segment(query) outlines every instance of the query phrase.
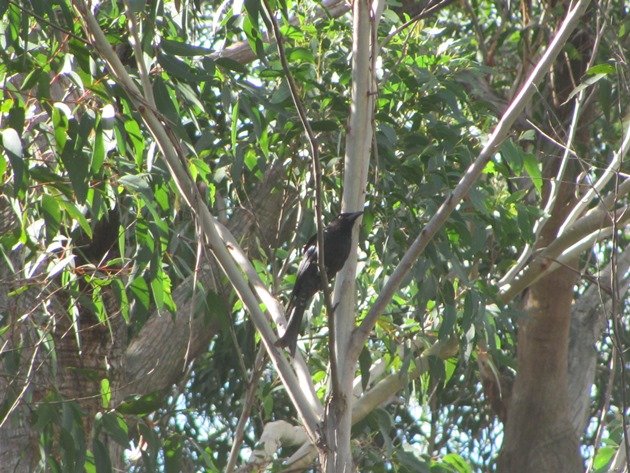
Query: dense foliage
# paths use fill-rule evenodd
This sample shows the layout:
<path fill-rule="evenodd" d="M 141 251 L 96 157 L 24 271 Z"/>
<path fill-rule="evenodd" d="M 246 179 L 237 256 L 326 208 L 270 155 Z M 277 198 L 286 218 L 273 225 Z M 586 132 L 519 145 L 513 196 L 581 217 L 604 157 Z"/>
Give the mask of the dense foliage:
<path fill-rule="evenodd" d="M 112 79 L 108 66 L 94 51 L 73 2 L 34 0 L 27 2 L 1 1 L 0 122 L 3 156 L 0 160 L 2 286 L 0 323 L 3 393 L 0 406 L 0 430 L 16 415 L 38 433 L 39 468 L 54 471 L 109 471 L 115 444 L 126 450 L 128 467 L 135 471 L 222 471 L 226 465 L 248 387 L 254 382 L 255 395 L 242 449 L 243 462 L 256 447 L 267 422 L 294 419 L 294 410 L 270 363 L 252 376 L 260 340 L 242 304 L 216 267 L 211 284 L 196 284 L 202 300 L 186 311 L 176 293 L 212 255 L 199 240 L 195 217 L 186 205 L 128 89 Z M 497 376 L 514 378 L 520 299 L 502 300 L 499 282 L 516 263 L 525 246 L 536 242 L 536 221 L 544 216 L 544 140 L 565 143 L 564 118 L 553 111 L 551 91 L 545 83 L 522 119 L 486 167 L 482 177 L 427 248 L 375 327 L 356 372 L 364 390 L 375 384 L 369 370 L 382 363 L 381 376 L 398 373 L 407 380 L 397 395 L 353 426 L 358 471 L 492 471 L 502 440 L 502 423 L 490 407 L 479 374 L 479 353 L 489 354 Z M 266 41 L 267 22 L 261 2 L 110 2 L 95 7 L 95 18 L 130 75 L 142 84 L 127 18 L 132 10 L 157 109 L 180 144 L 189 171 L 214 213 L 233 230 L 269 290 L 284 303 L 293 283 L 302 245 L 315 230 L 313 180 L 309 150 L 274 45 Z M 365 316 L 401 256 L 473 162 L 530 66 L 551 36 L 563 9 L 488 1 L 462 2 L 447 6 L 397 31 L 411 15 L 392 1 L 375 32 L 380 42 L 373 150 L 359 241 L 357 320 Z M 277 2 L 273 7 L 281 21 L 286 55 L 320 147 L 326 220 L 340 211 L 344 148 L 352 82 L 350 67 L 352 24 L 350 14 L 329 18 L 308 2 Z M 629 19 L 622 16 L 623 2 L 601 2 L 590 14 L 606 24 L 594 64 L 569 89 L 588 93 L 587 137 L 570 147 L 582 167 L 585 189 L 605 170 L 627 131 Z M 208 337 L 201 352 L 182 357 L 179 378 L 158 392 L 141 392 L 123 402 L 110 388 L 122 380 L 124 353 L 152 317 L 190 318 L 193 311 L 204 316 Z M 623 442 L 622 423 L 628 394 L 621 377 L 630 328 L 622 297 L 599 345 L 598 367 L 582 454 L 600 472 Z M 316 390 L 323 401 L 329 379 L 327 326 L 319 297 L 310 307 L 310 319 L 301 343 Z M 622 223 L 608 238 L 582 254 L 579 272 L 593 276 L 626 250 L 628 234 Z M 237 41 L 247 41 L 256 54 L 251 61 L 218 53 Z M 437 341 L 452 341 L 450 356 L 429 356 L 426 369 L 417 358 Z M 613 193 L 628 177 L 626 163 L 601 194 Z M 595 279 L 584 276 L 575 287 L 576 304 Z M 569 45 L 563 51 L 568 62 L 584 53 Z M 254 223 L 242 235 L 236 230 L 245 219 Z M 17 308 L 10 302 L 24 294 L 33 294 Z M 280 459 L 296 449 L 288 446 L 277 453 Z M 539 19 L 554 13 L 554 23 Z"/>

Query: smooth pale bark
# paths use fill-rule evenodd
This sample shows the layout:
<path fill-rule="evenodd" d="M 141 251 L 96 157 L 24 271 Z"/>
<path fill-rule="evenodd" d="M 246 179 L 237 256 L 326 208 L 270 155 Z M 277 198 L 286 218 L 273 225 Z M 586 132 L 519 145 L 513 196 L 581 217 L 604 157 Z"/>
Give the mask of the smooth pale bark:
<path fill-rule="evenodd" d="M 353 38 L 351 107 L 345 148 L 343 207 L 345 212 L 363 210 L 367 180 L 367 172 L 371 154 L 373 126 L 374 100 L 376 92 L 375 64 L 377 49 L 374 39 L 383 5 L 382 1 L 357 0 L 353 4 Z M 345 266 L 336 278 L 335 291 L 334 345 L 331 349 L 332 377 L 331 390 L 326 407 L 323 429 L 324 437 L 319 454 L 324 471 L 331 473 L 353 472 L 354 468 L 351 445 L 351 438 L 354 373 L 358 357 L 348 354 L 354 324 L 357 230 L 353 235 L 352 251 Z"/>

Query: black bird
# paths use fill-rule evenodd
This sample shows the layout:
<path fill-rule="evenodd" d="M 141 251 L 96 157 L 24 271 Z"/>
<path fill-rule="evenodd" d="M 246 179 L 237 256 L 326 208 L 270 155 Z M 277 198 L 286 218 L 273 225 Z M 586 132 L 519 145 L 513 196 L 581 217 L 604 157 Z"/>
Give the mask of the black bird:
<path fill-rule="evenodd" d="M 298 269 L 296 279 L 286 312 L 290 314 L 287 328 L 284 335 L 274 344 L 279 347 L 287 347 L 294 357 L 298 337 L 304 312 L 310 300 L 321 288 L 321 280 L 318 268 L 318 258 L 317 235 L 313 235 L 303 248 L 303 257 Z M 343 267 L 349 255 L 351 244 L 352 229 L 355 221 L 364 212 L 342 213 L 331 222 L 324 230 L 324 248 L 325 254 L 324 261 L 326 268 L 327 276 L 329 280 Z"/>

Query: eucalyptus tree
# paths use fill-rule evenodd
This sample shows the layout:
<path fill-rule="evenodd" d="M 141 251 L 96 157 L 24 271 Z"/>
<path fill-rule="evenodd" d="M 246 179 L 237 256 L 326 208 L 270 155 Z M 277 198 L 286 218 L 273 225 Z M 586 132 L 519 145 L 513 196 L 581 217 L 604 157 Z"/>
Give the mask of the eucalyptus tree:
<path fill-rule="evenodd" d="M 332 471 L 569 471 L 623 468 L 628 449 L 627 390 L 628 190 L 628 23 L 623 2 L 419 2 L 224 2 L 32 2 L 0 2 L 2 17 L 0 207 L 0 317 L 1 358 L 0 463 L 7 471 L 56 470 L 210 471 L 297 468 Z M 285 327 L 284 311 L 305 241 L 338 212 L 365 210 L 351 256 L 332 287 L 315 300 L 295 358 L 273 345 Z"/>

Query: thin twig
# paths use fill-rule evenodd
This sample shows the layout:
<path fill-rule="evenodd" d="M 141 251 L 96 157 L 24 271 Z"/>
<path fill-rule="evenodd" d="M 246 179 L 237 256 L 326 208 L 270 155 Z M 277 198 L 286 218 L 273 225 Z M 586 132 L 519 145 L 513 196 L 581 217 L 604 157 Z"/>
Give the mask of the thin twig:
<path fill-rule="evenodd" d="M 390 42 L 392 38 L 411 25 L 437 11 L 449 5 L 454 0 L 442 0 L 435 3 L 431 3 L 425 7 L 422 11 L 415 15 L 407 21 L 393 31 L 385 37 L 380 46 L 382 48 Z"/>
<path fill-rule="evenodd" d="M 561 182 L 562 182 L 569 163 L 570 155 L 575 155 L 572 149 L 573 143 L 578 126 L 578 122 L 581 117 L 581 112 L 586 100 L 586 89 L 582 89 L 577 95 L 574 105 L 572 117 L 568 130 L 568 135 L 566 139 L 566 144 L 560 145 L 557 141 L 549 137 L 547 138 L 559 145 L 563 152 L 558 170 L 555 179 L 549 179 L 550 191 L 541 216 L 533 225 L 534 242 L 538 240 L 539 235 L 558 201 L 557 197 L 559 192 Z M 500 280 L 499 287 L 508 284 L 514 279 L 524 266 L 525 262 L 529 260 L 534 250 L 533 245 L 527 244 L 524 248 L 512 269 Z M 597 47 L 600 41 L 596 41 L 587 65 L 586 70 L 591 67 L 596 58 Z M 571 219 L 567 219 L 567 223 L 560 227 L 557 235 L 561 235 Z M 580 215 L 571 213 L 577 217 Z M 599 33 L 601 36 L 601 29 Z"/>
<path fill-rule="evenodd" d="M 129 94 L 144 122 L 157 144 L 183 202 L 189 207 L 194 217 L 199 220 L 205 239 L 222 269 L 230 281 L 234 289 L 247 308 L 275 367 L 312 441 L 317 441 L 318 414 L 305 394 L 300 388 L 294 372 L 286 360 L 273 345 L 277 337 L 271 328 L 265 315 L 261 309 L 259 300 L 250 288 L 249 283 L 243 276 L 227 248 L 217 229 L 218 223 L 209 211 L 189 173 L 181 142 L 167 124 L 142 95 L 113 50 L 89 7 L 81 0 L 73 0 L 72 4 L 79 14 L 87 37 L 111 70 L 112 76 Z"/>
<path fill-rule="evenodd" d="M 331 326 L 334 322 L 332 303 L 325 263 L 324 228 L 322 213 L 322 178 L 318 144 L 313 131 L 308 121 L 306 110 L 299 96 L 298 89 L 290 70 L 284 47 L 284 41 L 278 23 L 270 6 L 268 0 L 263 1 L 267 15 L 268 22 L 274 35 L 281 64 L 289 87 L 290 93 L 310 146 L 315 189 L 315 203 L 317 230 L 317 259 L 325 305 L 330 327 L 331 341 L 334 347 L 334 331 Z M 338 382 L 336 362 L 335 357 L 331 355 L 330 360 L 333 383 Z"/>
<path fill-rule="evenodd" d="M 588 206 L 592 201 L 602 190 L 612 177 L 616 175 L 620 169 L 625 157 L 630 150 L 630 122 L 625 130 L 623 139 L 619 149 L 613 154 L 613 158 L 604 172 L 595 183 L 572 210 L 559 230 L 559 234 L 563 233 L 571 223 L 575 221 Z"/>
<path fill-rule="evenodd" d="M 244 436 L 245 427 L 250 416 L 255 399 L 256 391 L 258 387 L 261 373 L 264 366 L 265 356 L 266 353 L 263 346 L 261 345 L 256 356 L 254 368 L 251 372 L 243 402 L 243 408 L 236 427 L 227 465 L 225 471 L 229 473 L 233 471 L 236 465 L 240 449 Z"/>
<path fill-rule="evenodd" d="M 606 424 L 606 419 L 612 396 L 612 391 L 614 384 L 617 355 L 617 351 L 614 344 L 612 347 L 608 366 L 609 370 L 609 374 L 605 390 L 601 395 L 603 402 L 599 418 L 599 421 L 593 445 L 596 453 L 601 442 L 601 440 Z M 588 473 L 594 470 L 594 463 L 596 456 L 595 453 L 587 470 Z"/>
<path fill-rule="evenodd" d="M 630 472 L 630 437 L 628 429 L 628 421 L 625 414 L 627 410 L 628 403 L 627 398 L 627 379 L 625 359 L 625 352 L 622 337 L 622 317 L 623 312 L 619 302 L 619 286 L 617 276 L 617 266 L 618 234 L 617 219 L 614 213 L 611 216 L 613 220 L 611 258 L 611 286 L 612 290 L 611 305 L 611 312 L 613 324 L 613 342 L 617 347 L 617 352 L 620 362 L 621 400 L 622 423 L 623 429 L 623 447 L 626 452 L 626 469 Z M 615 181 L 615 191 L 617 191 L 619 184 L 619 177 L 617 173 Z"/>
<path fill-rule="evenodd" d="M 130 35 L 130 40 L 136 61 L 143 89 L 143 95 L 151 106 L 155 109 L 155 102 L 151 83 L 144 59 L 144 55 L 142 49 L 142 45 L 138 29 L 138 23 L 135 15 L 130 5 L 130 0 L 124 0 L 125 10 L 125 14 L 128 20 L 128 28 Z"/>
<path fill-rule="evenodd" d="M 548 71 L 570 35 L 578 24 L 590 1 L 580 0 L 569 11 L 548 48 L 506 111 L 477 158 L 415 240 L 405 254 L 381 291 L 378 297 L 360 326 L 353 333 L 349 355 L 353 359 L 358 354 L 380 315 L 387 305 L 419 256 L 444 224 L 451 213 L 473 186 L 497 148 L 509 134 L 514 123 L 535 91 L 537 85 Z"/>

